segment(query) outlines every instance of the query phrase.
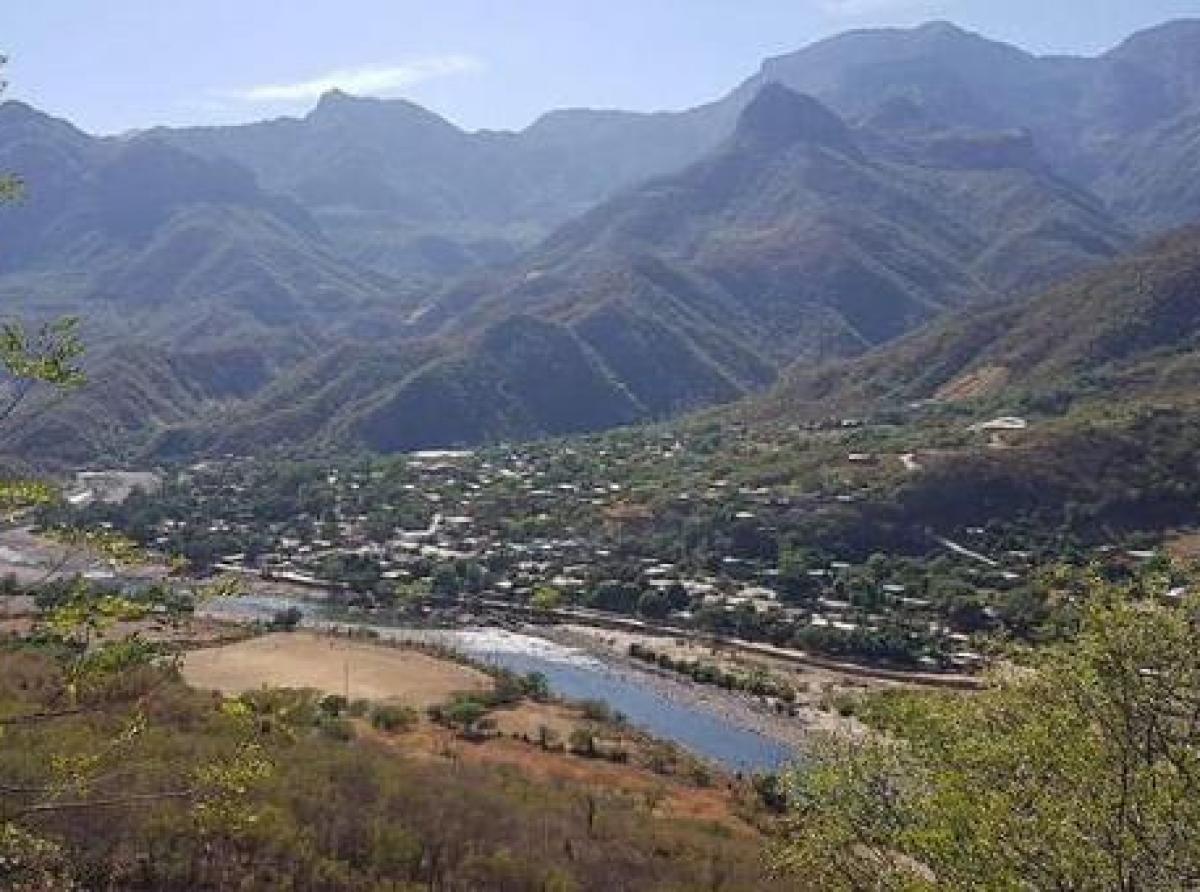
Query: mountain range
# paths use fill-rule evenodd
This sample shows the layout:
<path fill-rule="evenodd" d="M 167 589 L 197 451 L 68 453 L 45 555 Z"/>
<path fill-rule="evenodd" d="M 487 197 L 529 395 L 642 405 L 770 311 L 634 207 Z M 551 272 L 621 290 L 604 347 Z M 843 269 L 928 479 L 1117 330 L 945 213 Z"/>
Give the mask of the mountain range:
<path fill-rule="evenodd" d="M 203 155 L 236 161 L 255 173 L 265 187 L 301 201 L 354 256 L 398 273 L 464 271 L 530 245 L 557 227 L 630 185 L 678 170 L 710 153 L 733 133 L 741 112 L 766 84 L 777 83 L 815 98 L 854 124 L 871 123 L 915 131 L 1021 131 L 1028 134 L 1052 169 L 1120 211 L 1123 218 L 1143 233 L 1192 221 L 1200 211 L 1194 175 L 1200 108 L 1200 20 L 1184 20 L 1143 31 L 1098 57 L 1039 57 L 940 21 L 914 28 L 852 31 L 765 62 L 759 71 L 723 98 L 688 111 L 651 114 L 614 111 L 567 110 L 549 113 L 522 132 L 467 132 L 408 102 L 356 99 L 334 91 L 306 117 L 235 127 L 154 131 L 153 135 Z"/>
<path fill-rule="evenodd" d="M 1127 252 L 1140 239 L 1200 216 L 1200 22 L 1182 21 L 1145 31 L 1098 58 L 1037 57 L 939 22 L 912 30 L 853 31 L 774 60 L 718 102 L 680 113 L 554 112 L 520 133 L 466 132 L 411 103 L 327 95 L 308 116 L 235 127 L 159 129 L 118 138 L 96 138 L 19 103 L 0 105 L 0 170 L 14 170 L 28 185 L 28 198 L 0 213 L 0 301 L 20 315 L 78 314 L 86 320 L 93 384 L 59 408 L 57 437 L 30 419 L 9 447 L 51 442 L 48 456 L 76 462 L 92 457 L 364 448 L 387 451 L 582 431 L 672 415 L 762 390 L 784 370 L 796 396 L 819 392 L 800 382 L 816 365 L 868 353 L 947 315 L 1001 332 L 1022 297 Z"/>

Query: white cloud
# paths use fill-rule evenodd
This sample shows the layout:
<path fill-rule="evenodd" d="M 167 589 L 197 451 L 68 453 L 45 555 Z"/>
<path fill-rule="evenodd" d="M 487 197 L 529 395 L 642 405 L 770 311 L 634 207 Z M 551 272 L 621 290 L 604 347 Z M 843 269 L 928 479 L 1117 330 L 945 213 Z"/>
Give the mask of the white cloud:
<path fill-rule="evenodd" d="M 314 78 L 292 82 L 261 84 L 233 91 L 231 96 L 247 102 L 288 102 L 311 101 L 336 88 L 355 95 L 388 95 L 434 79 L 477 71 L 483 68 L 483 63 L 475 57 L 459 54 L 450 54 L 418 58 L 395 64 L 364 66 L 334 70 Z"/>

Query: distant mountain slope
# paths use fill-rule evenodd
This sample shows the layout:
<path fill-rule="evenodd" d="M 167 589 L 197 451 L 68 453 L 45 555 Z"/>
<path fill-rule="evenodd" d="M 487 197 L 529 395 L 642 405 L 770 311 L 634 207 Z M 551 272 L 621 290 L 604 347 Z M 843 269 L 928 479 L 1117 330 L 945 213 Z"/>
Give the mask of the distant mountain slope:
<path fill-rule="evenodd" d="M 694 113 L 647 115 L 620 112 L 560 111 L 548 115 L 521 133 L 467 132 L 407 101 L 355 98 L 334 90 L 302 119 L 283 119 L 238 127 L 155 130 L 155 136 L 205 156 L 230 159 L 254 171 L 265 188 L 289 196 L 309 208 L 349 258 L 391 272 L 441 277 L 502 262 L 571 217 L 599 203 L 615 191 L 650 176 L 677 169 L 708 150 L 722 131 L 721 122 L 737 110 L 701 110 Z"/>
<path fill-rule="evenodd" d="M 869 118 L 897 98 L 910 102 L 938 126 L 995 129 L 1018 128 L 1028 131 L 1053 169 L 1120 208 L 1135 211 L 1130 221 L 1149 229 L 1200 220 L 1200 202 L 1182 201 L 1166 187 L 1152 199 L 1141 196 L 1146 177 L 1158 176 L 1196 197 L 1190 186 L 1200 165 L 1200 144 L 1193 140 L 1188 157 L 1181 157 L 1181 141 L 1142 140 L 1136 156 L 1123 150 L 1149 130 L 1184 128 L 1195 137 L 1194 117 L 1200 105 L 1200 20 L 1180 20 L 1141 32 L 1099 57 L 1039 57 L 940 21 L 912 29 L 851 31 L 767 62 L 759 73 L 724 101 L 745 103 L 762 84 L 775 81 L 811 94 L 854 121 Z"/>
<path fill-rule="evenodd" d="M 736 132 L 717 152 L 684 171 L 628 191 L 564 227 L 510 270 L 462 282 L 423 305 L 399 330 L 380 324 L 371 344 L 333 345 L 325 334 L 312 335 L 317 352 L 282 378 L 246 394 L 242 406 L 204 409 L 199 418 L 153 416 L 172 430 L 152 442 L 158 454 L 366 448 L 389 451 L 584 431 L 652 419 L 735 398 L 771 383 L 780 368 L 794 361 L 853 355 L 895 338 L 951 308 L 989 303 L 1114 255 L 1129 238 L 1092 199 L 1051 174 L 1034 150 L 1020 135 L 973 132 L 939 133 L 851 128 L 819 102 L 771 84 L 745 109 Z"/>
<path fill-rule="evenodd" d="M 1114 164 L 1092 184 L 1097 193 L 1111 196 L 1111 209 L 1119 217 L 1146 232 L 1162 231 L 1179 224 L 1200 221 L 1200 101 L 1191 110 L 1136 133 L 1108 148 Z"/>
<path fill-rule="evenodd" d="M 751 414 L 795 416 L 896 407 L 915 400 L 966 401 L 1058 409 L 1073 399 L 1104 399 L 1115 405 L 1191 392 L 1200 384 L 1200 229 L 1191 228 L 1156 240 L 1139 252 L 1038 295 L 986 310 L 955 314 L 915 334 L 859 358 L 817 369 L 799 367 L 772 393 L 752 404 Z"/>
<path fill-rule="evenodd" d="M 856 350 L 893 336 L 944 307 L 988 298 L 1054 278 L 1069 269 L 1120 250 L 1128 236 L 1090 197 L 1053 176 L 1033 150 L 985 153 L 974 150 L 985 139 L 1001 145 L 1012 138 L 1006 134 L 961 134 L 940 140 L 851 129 L 818 102 L 769 84 L 745 111 L 740 128 L 723 150 L 678 175 L 627 193 L 568 226 L 546 242 L 532 260 L 542 269 L 569 270 L 583 258 L 650 253 L 679 264 L 710 280 L 759 326 L 758 345 L 785 359 L 824 347 L 825 335 L 806 345 L 807 311 L 831 315 L 844 349 Z"/>
<path fill-rule="evenodd" d="M 1183 20 L 1141 32 L 1111 51 L 1093 58 L 1039 57 L 941 22 L 914 28 L 851 31 L 765 62 L 760 71 L 725 97 L 697 109 L 653 114 L 582 110 L 553 111 L 521 132 L 466 132 L 408 101 L 361 99 L 331 92 L 306 116 L 232 127 L 155 129 L 149 137 L 207 158 L 229 160 L 254 173 L 263 189 L 289 198 L 309 211 L 342 257 L 387 273 L 442 278 L 505 263 L 562 224 L 631 186 L 681 169 L 711 152 L 733 133 L 739 114 L 763 86 L 777 82 L 814 97 L 854 124 L 875 121 L 900 100 L 915 109 L 930 129 L 1027 132 L 1051 170 L 1096 194 L 1143 233 L 1200 219 L 1200 131 L 1199 20 Z"/>
<path fill-rule="evenodd" d="M 137 460 L 145 455 L 158 428 L 191 423 L 206 412 L 216 413 L 232 402 L 251 396 L 280 372 L 269 357 L 286 366 L 286 352 L 264 349 L 262 344 L 198 350 L 171 350 L 126 342 L 115 346 L 91 348 L 85 360 L 88 382 L 79 390 L 60 398 L 36 400 L 17 414 L 0 437 L 0 450 L 50 464 L 65 463 L 76 466 L 98 461 Z"/>
<path fill-rule="evenodd" d="M 853 354 L 898 336 L 950 307 L 998 301 L 1004 295 L 1115 254 L 1128 238 L 1088 197 L 1049 174 L 1030 148 L 1006 135 L 963 136 L 952 146 L 852 130 L 819 102 L 771 85 L 745 111 L 735 136 L 717 153 L 679 174 L 636 188 L 564 227 L 510 271 L 458 284 L 414 315 L 410 336 L 440 345 L 402 376 L 344 394 L 331 441 L 320 424 L 321 442 L 389 451 L 579 431 L 656 418 L 737 397 L 768 384 L 780 366 L 794 360 Z M 271 389 L 256 398 L 245 418 L 225 417 L 219 449 L 236 451 L 246 442 L 297 442 L 286 419 L 295 417 L 292 391 Z M 352 381 L 359 361 L 375 368 L 375 356 L 345 353 L 337 375 Z M 411 341 L 393 346 L 397 357 L 414 355 Z M 288 429 L 283 439 L 254 433 Z"/>
<path fill-rule="evenodd" d="M 552 112 L 522 131 L 468 133 L 410 102 L 359 99 L 331 92 L 308 116 L 245 126 L 154 131 L 157 137 L 207 156 L 231 159 L 254 171 L 266 188 L 292 197 L 309 209 L 348 257 L 390 272 L 442 276 L 490 266 L 529 246 L 561 224 L 635 184 L 681 169 L 709 153 L 730 136 L 741 112 L 764 85 L 777 82 L 814 97 L 854 124 L 871 120 L 899 100 L 909 104 L 936 130 L 1027 131 L 1051 170 L 1102 197 L 1143 232 L 1200 219 L 1200 199 L 1193 187 L 1200 164 L 1195 118 L 1200 111 L 1200 20 L 1183 20 L 1144 31 L 1096 58 L 1040 57 L 941 22 L 912 28 L 850 31 L 764 63 L 760 71 L 723 98 L 692 110 L 652 114 L 582 110 Z"/>
<path fill-rule="evenodd" d="M 816 101 L 771 84 L 745 110 L 738 130 L 720 151 L 684 171 L 627 192 L 562 228 L 509 274 L 455 289 L 421 315 L 420 324 L 440 331 L 479 327 L 514 310 L 560 321 L 589 337 L 605 314 L 634 312 L 669 329 L 691 330 L 745 348 L 774 362 L 857 352 L 896 336 L 949 307 L 996 299 L 1118 253 L 1129 238 L 1092 199 L 1047 172 L 1033 151 L 973 155 L 968 138 L 952 148 L 853 130 Z M 726 367 L 712 348 L 704 348 L 716 367 Z"/>
<path fill-rule="evenodd" d="M 30 185 L 25 198 L 0 214 L 0 300 L 23 313 L 71 311 L 85 316 L 94 337 L 135 335 L 149 343 L 225 343 L 241 334 L 310 328 L 330 333 L 346 327 L 358 315 L 379 308 L 398 310 L 402 289 L 380 275 L 353 268 L 335 256 L 309 215 L 296 203 L 260 190 L 252 174 L 231 162 L 207 160 L 154 140 L 97 140 L 16 102 L 0 105 L 0 170 L 12 171 Z"/>
<path fill-rule="evenodd" d="M 30 456 L 79 462 L 98 455 L 139 455 L 159 427 L 193 422 L 246 400 L 297 365 L 351 337 L 385 337 L 402 329 L 407 312 L 404 289 L 380 274 L 357 268 L 337 256 L 309 214 L 295 202 L 261 190 L 250 172 L 229 161 L 206 159 L 152 139 L 98 140 L 17 102 L 0 105 L 0 170 L 13 172 L 28 185 L 24 197 L 0 212 L 0 315 L 32 319 L 62 314 L 78 315 L 84 323 L 89 384 L 45 415 L 23 414 L 2 446 Z"/>

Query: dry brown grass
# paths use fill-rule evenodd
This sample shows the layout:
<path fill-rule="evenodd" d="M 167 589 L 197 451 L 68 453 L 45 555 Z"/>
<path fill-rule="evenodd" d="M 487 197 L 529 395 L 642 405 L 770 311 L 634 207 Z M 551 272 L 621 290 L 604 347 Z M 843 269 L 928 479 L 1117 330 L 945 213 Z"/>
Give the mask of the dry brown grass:
<path fill-rule="evenodd" d="M 1176 560 L 1185 563 L 1200 563 L 1200 531 L 1183 531 L 1166 540 L 1165 547 L 1169 555 Z"/>
<path fill-rule="evenodd" d="M 542 750 L 538 745 L 502 736 L 482 742 L 466 742 L 447 729 L 425 722 L 415 732 L 390 739 L 363 726 L 359 732 L 402 752 L 408 758 L 437 761 L 445 760 L 512 770 L 522 776 L 552 785 L 568 785 L 604 798 L 610 796 L 627 797 L 653 805 L 653 812 L 658 818 L 694 820 L 719 824 L 735 834 L 756 837 L 759 832 L 740 815 L 738 789 L 718 773 L 712 786 L 696 786 L 685 777 L 663 776 L 631 762 L 623 764 L 584 758 L 566 752 Z M 493 713 L 498 720 L 535 725 L 549 718 L 564 731 L 587 724 L 567 707 L 524 704 L 516 710 Z"/>
<path fill-rule="evenodd" d="M 193 687 L 239 693 L 264 687 L 307 688 L 334 693 L 375 700 L 390 700 L 420 709 L 445 701 L 456 691 L 485 690 L 492 684 L 489 677 L 475 669 L 415 651 L 305 632 L 273 634 L 217 648 L 194 651 L 184 658 L 183 677 Z"/>
<path fill-rule="evenodd" d="M 496 722 L 497 731 L 505 735 L 525 735 L 532 739 L 538 739 L 540 728 L 545 727 L 558 734 L 561 740 L 565 741 L 571 732 L 584 723 L 580 719 L 578 710 L 564 704 L 556 703 L 539 703 L 526 701 L 514 709 L 503 709 L 495 711 L 492 716 Z"/>
<path fill-rule="evenodd" d="M 571 704 L 524 702 L 512 708 L 492 712 L 500 736 L 483 742 L 467 742 L 448 729 L 423 720 L 412 732 L 395 736 L 382 734 L 365 722 L 356 722 L 357 734 L 415 760 L 439 762 L 445 760 L 502 768 L 549 783 L 574 785 L 602 796 L 619 795 L 653 802 L 657 816 L 719 823 L 734 833 L 753 836 L 758 832 L 738 815 L 738 792 L 720 777 L 712 787 L 698 787 L 683 777 L 663 777 L 637 765 L 582 758 L 563 751 L 549 751 L 517 737 L 537 741 L 540 726 L 550 727 L 564 744 L 574 729 L 591 724 Z M 453 692 L 490 687 L 491 678 L 469 667 L 412 650 L 306 632 L 272 634 L 226 646 L 194 651 L 185 656 L 183 674 L 193 687 L 236 693 L 268 686 L 312 688 L 333 693 L 345 693 L 345 670 L 349 667 L 351 697 L 397 701 L 420 709 L 447 700 Z M 642 744 L 636 734 L 618 743 L 626 749 L 637 750 Z M 617 744 L 610 729 L 603 735 L 607 744 Z"/>
<path fill-rule="evenodd" d="M 1010 371 L 1002 366 L 986 366 L 968 373 L 942 386 L 935 395 L 936 400 L 944 402 L 955 402 L 982 397 L 1000 390 L 1010 380 Z"/>

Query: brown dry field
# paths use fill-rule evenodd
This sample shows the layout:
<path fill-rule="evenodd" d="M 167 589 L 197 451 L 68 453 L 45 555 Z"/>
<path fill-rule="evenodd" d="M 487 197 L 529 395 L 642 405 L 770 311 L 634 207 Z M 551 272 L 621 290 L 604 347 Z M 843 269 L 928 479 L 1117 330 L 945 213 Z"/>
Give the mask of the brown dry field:
<path fill-rule="evenodd" d="M 447 700 L 453 692 L 486 689 L 492 682 L 485 674 L 451 661 L 438 659 L 419 652 L 306 632 L 272 634 L 217 648 L 194 651 L 186 655 L 183 666 L 184 677 L 192 687 L 236 693 L 267 687 L 307 688 L 345 695 L 348 684 L 349 697 L 393 701 L 421 709 Z"/>
<path fill-rule="evenodd" d="M 0 638 L 6 638 L 11 637 L 15 638 L 24 636 L 29 634 L 33 627 L 34 622 L 32 617 L 17 617 L 13 618 L 5 617 L 0 620 Z"/>
<path fill-rule="evenodd" d="M 539 703 L 525 700 L 516 709 L 498 709 L 490 715 L 496 722 L 497 729 L 502 735 L 523 734 L 533 739 L 537 739 L 541 727 L 549 728 L 560 736 L 564 742 L 573 730 L 587 723 L 580 720 L 579 709 L 560 703 Z"/>
<path fill-rule="evenodd" d="M 618 764 L 583 758 L 568 753 L 543 751 L 540 747 L 504 736 L 478 743 L 464 741 L 449 730 L 424 722 L 415 731 L 393 737 L 384 736 L 364 723 L 358 727 L 359 735 L 400 752 L 408 758 L 469 763 L 510 770 L 543 783 L 568 785 L 606 795 L 626 796 L 652 803 L 657 817 L 717 823 L 734 833 L 756 837 L 759 832 L 740 815 L 738 787 L 719 774 L 713 786 L 699 787 L 684 778 L 664 776 L 633 764 Z M 500 710 L 492 714 L 502 728 L 509 726 L 536 728 L 539 723 L 554 726 L 565 736 L 572 727 L 589 724 L 572 715 L 570 708 L 552 705 L 526 703 L 511 711 Z"/>
<path fill-rule="evenodd" d="M 1179 561 L 1187 563 L 1200 562 L 1200 532 L 1192 531 L 1182 531 L 1167 539 L 1166 548 L 1169 555 Z"/>
<path fill-rule="evenodd" d="M 184 656 L 183 677 L 194 687 L 236 693 L 268 686 L 302 687 L 344 694 L 345 666 L 350 668 L 350 697 L 397 701 L 420 709 L 446 700 L 453 692 L 490 687 L 492 679 L 474 669 L 414 651 L 307 632 L 273 634 L 219 647 L 193 651 Z M 461 761 L 506 768 L 545 782 L 572 784 L 600 792 L 646 798 L 659 816 L 715 822 L 738 834 L 757 834 L 738 814 L 736 789 L 722 779 L 710 787 L 698 787 L 681 778 L 662 777 L 638 766 L 585 759 L 561 752 L 548 752 L 510 736 L 523 733 L 534 739 L 541 724 L 554 729 L 564 742 L 574 728 L 588 724 L 575 708 L 566 704 L 527 702 L 491 713 L 502 736 L 482 743 L 466 742 L 451 731 L 423 720 L 414 731 L 396 736 L 383 735 L 364 722 L 355 722 L 359 736 L 396 750 L 408 758 Z M 624 745 L 637 748 L 632 738 Z"/>
<path fill-rule="evenodd" d="M 960 377 L 944 385 L 935 395 L 935 400 L 949 402 L 958 402 L 987 395 L 1001 388 L 1011 377 L 1010 370 L 1005 367 L 992 365 L 983 367 Z"/>

